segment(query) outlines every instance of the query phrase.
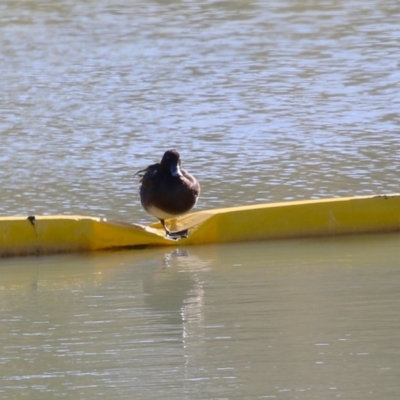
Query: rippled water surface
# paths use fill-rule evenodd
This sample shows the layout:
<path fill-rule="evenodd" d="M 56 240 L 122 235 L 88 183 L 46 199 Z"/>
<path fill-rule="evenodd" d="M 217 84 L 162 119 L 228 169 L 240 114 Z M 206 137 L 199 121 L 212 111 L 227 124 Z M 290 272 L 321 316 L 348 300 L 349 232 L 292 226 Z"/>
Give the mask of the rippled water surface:
<path fill-rule="evenodd" d="M 2 378 L 0 399 L 20 399 L 22 394 L 35 399 L 72 398 L 99 398 L 127 399 L 131 398 L 234 399 L 270 398 L 285 399 L 356 399 L 375 398 L 396 399 L 398 395 L 400 366 L 398 333 L 400 328 L 399 260 L 400 256 L 399 236 L 395 234 L 334 239 L 285 241 L 242 245 L 204 246 L 177 249 L 171 252 L 163 249 L 72 256 L 2 260 L 1 268 L 0 301 L 1 306 L 0 363 Z"/>
<path fill-rule="evenodd" d="M 399 2 L 395 0 L 348 1 L 154 0 L 62 0 L 58 1 L 5 0 L 0 3 L 0 211 L 1 215 L 82 214 L 135 222 L 154 221 L 141 209 L 135 172 L 160 159 L 167 147 L 180 150 L 184 166 L 201 180 L 202 194 L 197 209 L 285 200 L 399 192 L 400 128 Z M 0 399 L 38 398 L 148 398 L 223 399 L 227 398 L 328 399 L 398 398 L 399 252 L 399 235 L 380 236 L 176 249 L 172 254 L 163 250 L 7 260 L 0 261 L 1 314 Z"/>
<path fill-rule="evenodd" d="M 166 148 L 175 147 L 181 151 L 185 166 L 200 177 L 204 189 L 199 208 L 296 198 L 324 197 L 398 191 L 400 102 L 399 89 L 400 74 L 398 52 L 400 7 L 397 1 L 344 2 L 290 1 L 265 2 L 257 1 L 79 1 L 39 2 L 27 1 L 3 1 L 0 7 L 0 65 L 2 76 L 0 119 L 1 173 L 1 206 L 3 214 L 84 213 L 136 220 L 143 217 L 137 197 L 137 185 L 132 175 L 135 171 L 159 159 Z"/>

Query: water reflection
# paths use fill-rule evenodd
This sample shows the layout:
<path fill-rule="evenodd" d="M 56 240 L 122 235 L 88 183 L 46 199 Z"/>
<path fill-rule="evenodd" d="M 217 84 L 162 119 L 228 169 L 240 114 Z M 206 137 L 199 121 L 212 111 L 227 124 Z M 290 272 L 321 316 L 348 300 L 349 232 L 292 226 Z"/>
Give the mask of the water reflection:
<path fill-rule="evenodd" d="M 146 304 L 152 308 L 155 312 L 162 312 L 163 316 L 168 316 L 167 323 L 175 323 L 180 325 L 202 320 L 202 314 L 203 292 L 201 279 L 198 277 L 199 272 L 205 272 L 208 270 L 212 260 L 203 260 L 197 256 L 191 256 L 189 250 L 182 250 L 178 249 L 166 253 L 161 263 L 161 267 L 157 269 L 151 274 L 147 275 L 143 281 L 143 290 L 147 295 L 145 299 Z"/>
<path fill-rule="evenodd" d="M 23 388 L 33 397 L 37 392 L 44 396 L 71 393 L 81 398 L 100 393 L 123 397 L 134 388 L 140 395 L 157 398 L 158 389 L 176 398 L 183 389 L 188 398 L 212 397 L 214 391 L 221 391 L 233 398 L 247 396 L 278 396 L 281 390 L 329 393 L 329 386 L 339 391 L 348 390 L 356 382 L 364 388 L 368 379 L 375 379 L 373 364 L 381 364 L 386 386 L 393 388 L 397 361 L 383 356 L 392 344 L 388 339 L 398 324 L 394 318 L 399 301 L 397 288 L 398 234 L 365 236 L 180 248 L 169 251 L 158 249 L 2 260 L 1 269 L 0 303 L 2 331 L 0 340 L 3 344 L 0 356 L 5 392 L 11 399 L 14 391 Z M 349 368 L 363 373 L 353 373 L 350 380 L 344 371 Z"/>

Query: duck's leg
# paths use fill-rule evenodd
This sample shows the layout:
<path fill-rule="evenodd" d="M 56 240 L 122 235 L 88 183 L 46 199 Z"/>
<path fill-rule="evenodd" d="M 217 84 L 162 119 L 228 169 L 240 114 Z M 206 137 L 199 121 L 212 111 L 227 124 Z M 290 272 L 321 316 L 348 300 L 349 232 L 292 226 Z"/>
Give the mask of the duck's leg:
<path fill-rule="evenodd" d="M 169 236 L 171 233 L 168 228 L 167 228 L 165 224 L 165 220 L 163 219 L 159 219 L 166 233 L 166 236 Z"/>
<path fill-rule="evenodd" d="M 187 229 L 185 230 L 175 232 L 171 232 L 166 226 L 165 221 L 164 219 L 159 219 L 166 233 L 166 237 L 177 240 L 177 239 L 181 238 L 185 238 L 188 237 L 188 231 Z"/>

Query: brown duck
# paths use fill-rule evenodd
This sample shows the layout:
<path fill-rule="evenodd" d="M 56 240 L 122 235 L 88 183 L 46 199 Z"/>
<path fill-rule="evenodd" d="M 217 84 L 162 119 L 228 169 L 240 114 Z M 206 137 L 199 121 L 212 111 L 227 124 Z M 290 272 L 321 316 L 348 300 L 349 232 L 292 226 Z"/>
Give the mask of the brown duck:
<path fill-rule="evenodd" d="M 168 150 L 164 154 L 160 163 L 153 164 L 135 174 L 141 176 L 140 196 L 142 205 L 147 212 L 159 219 L 166 232 L 166 236 L 172 238 L 177 239 L 181 237 L 187 237 L 187 230 L 176 232 L 172 232 L 166 227 L 165 220 L 169 218 L 174 218 L 186 213 L 191 210 L 196 203 L 200 193 L 200 185 L 197 179 L 181 167 L 180 156 L 176 150 Z"/>

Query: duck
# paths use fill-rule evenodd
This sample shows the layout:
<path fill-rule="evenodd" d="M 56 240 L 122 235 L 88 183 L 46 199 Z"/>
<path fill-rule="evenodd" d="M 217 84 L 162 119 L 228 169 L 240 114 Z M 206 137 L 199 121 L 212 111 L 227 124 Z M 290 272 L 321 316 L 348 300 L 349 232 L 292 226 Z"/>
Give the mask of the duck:
<path fill-rule="evenodd" d="M 192 209 L 195 205 L 200 194 L 200 184 L 198 180 L 181 166 L 180 154 L 175 148 L 165 151 L 160 163 L 153 164 L 142 170 L 138 171 L 135 175 L 139 175 L 141 185 L 139 190 L 141 203 L 145 211 L 157 218 L 161 223 L 168 238 L 177 239 L 188 236 L 188 230 L 173 232 L 166 226 L 165 220 L 183 215 Z"/>

